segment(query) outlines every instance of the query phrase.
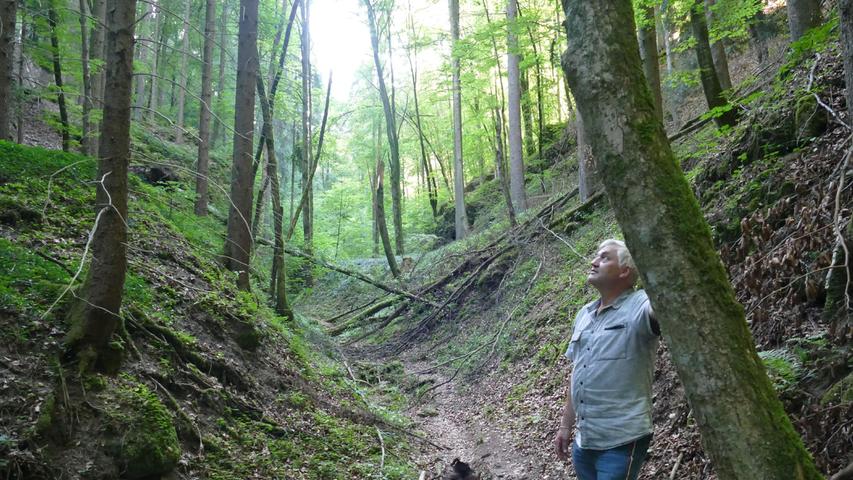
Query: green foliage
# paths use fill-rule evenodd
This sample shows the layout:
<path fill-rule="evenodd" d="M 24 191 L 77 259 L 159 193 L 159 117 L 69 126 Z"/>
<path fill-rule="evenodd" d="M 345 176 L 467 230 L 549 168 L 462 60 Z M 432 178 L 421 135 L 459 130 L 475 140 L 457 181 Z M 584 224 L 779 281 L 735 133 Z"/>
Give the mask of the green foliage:
<path fill-rule="evenodd" d="M 796 383 L 801 373 L 802 366 L 797 356 L 786 349 L 777 349 L 773 350 L 757 352 L 766 367 L 767 373 L 777 390 L 784 390 Z"/>
<path fill-rule="evenodd" d="M 785 62 L 780 69 L 778 75 L 779 78 L 784 78 L 794 69 L 801 65 L 807 58 L 828 48 L 837 41 L 837 33 L 835 33 L 839 24 L 837 13 L 820 26 L 809 30 L 799 39 L 791 44 Z"/>
<path fill-rule="evenodd" d="M 0 275 L 0 310 L 25 312 L 31 314 L 36 314 L 48 306 L 57 298 L 70 279 L 70 275 L 59 266 L 38 255 L 32 250 L 15 244 L 4 238 L 0 238 L 0 263 L 5 266 Z"/>

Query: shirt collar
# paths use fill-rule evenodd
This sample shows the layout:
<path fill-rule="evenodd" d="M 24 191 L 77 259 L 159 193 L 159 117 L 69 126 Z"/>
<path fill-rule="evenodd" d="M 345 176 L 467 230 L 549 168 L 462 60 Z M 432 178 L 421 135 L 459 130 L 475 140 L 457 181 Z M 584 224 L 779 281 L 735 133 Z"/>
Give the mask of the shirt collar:
<path fill-rule="evenodd" d="M 618 310 L 629 296 L 636 291 L 632 288 L 629 288 L 619 295 L 615 301 L 605 309 L 612 308 Z M 601 303 L 601 298 L 592 303 L 587 309 L 588 312 L 591 313 L 595 312 L 599 307 Z"/>

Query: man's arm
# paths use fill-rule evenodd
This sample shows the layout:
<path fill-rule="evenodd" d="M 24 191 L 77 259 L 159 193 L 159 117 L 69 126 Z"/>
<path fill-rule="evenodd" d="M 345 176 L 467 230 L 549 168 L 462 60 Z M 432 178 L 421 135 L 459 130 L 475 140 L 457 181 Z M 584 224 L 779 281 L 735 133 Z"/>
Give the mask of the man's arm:
<path fill-rule="evenodd" d="M 649 321 L 649 325 L 651 330 L 656 336 L 660 336 L 661 333 L 659 324 L 657 319 L 656 319 L 654 311 L 651 305 L 650 301 L 647 300 L 645 304 L 645 308 Z"/>
<path fill-rule="evenodd" d="M 570 454 L 571 436 L 575 421 L 575 412 L 572 405 L 571 386 L 571 374 L 569 380 L 569 389 L 566 402 L 564 406 L 561 422 L 555 437 L 555 446 L 558 458 L 561 460 L 567 460 Z"/>

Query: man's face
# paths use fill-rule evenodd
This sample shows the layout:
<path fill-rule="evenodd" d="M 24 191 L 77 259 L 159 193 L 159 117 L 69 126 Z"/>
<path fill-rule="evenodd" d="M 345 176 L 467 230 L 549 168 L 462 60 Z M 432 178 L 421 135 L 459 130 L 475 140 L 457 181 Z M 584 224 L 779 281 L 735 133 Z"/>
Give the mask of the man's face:
<path fill-rule="evenodd" d="M 599 249 L 591 263 L 591 267 L 589 271 L 587 279 L 590 284 L 596 287 L 606 287 L 611 286 L 621 281 L 629 272 L 628 267 L 620 267 L 618 257 L 616 245 L 609 245 Z"/>

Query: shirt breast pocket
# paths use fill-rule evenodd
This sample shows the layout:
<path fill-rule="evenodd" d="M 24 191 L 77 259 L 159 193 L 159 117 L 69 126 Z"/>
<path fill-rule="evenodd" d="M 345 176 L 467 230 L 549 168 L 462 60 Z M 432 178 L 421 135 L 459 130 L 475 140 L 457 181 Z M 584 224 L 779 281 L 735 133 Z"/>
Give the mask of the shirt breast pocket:
<path fill-rule="evenodd" d="M 616 324 L 604 328 L 596 335 L 595 342 L 596 360 L 615 360 L 627 358 L 629 335 L 628 329 L 625 324 Z"/>

